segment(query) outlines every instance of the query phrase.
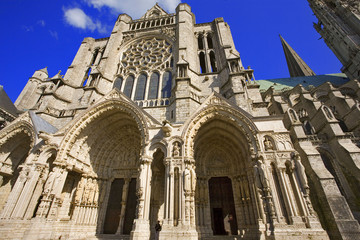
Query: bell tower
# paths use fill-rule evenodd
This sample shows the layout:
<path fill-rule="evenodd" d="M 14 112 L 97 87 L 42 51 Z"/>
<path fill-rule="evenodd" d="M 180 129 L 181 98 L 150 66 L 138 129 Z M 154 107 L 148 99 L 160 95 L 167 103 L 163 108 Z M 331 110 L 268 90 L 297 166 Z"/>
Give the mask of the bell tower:
<path fill-rule="evenodd" d="M 308 0 L 313 11 L 318 20 L 318 23 L 314 23 L 314 27 L 319 33 L 326 43 L 343 65 L 341 70 L 351 79 L 359 79 L 360 75 L 360 5 L 359 1 L 343 0 Z"/>

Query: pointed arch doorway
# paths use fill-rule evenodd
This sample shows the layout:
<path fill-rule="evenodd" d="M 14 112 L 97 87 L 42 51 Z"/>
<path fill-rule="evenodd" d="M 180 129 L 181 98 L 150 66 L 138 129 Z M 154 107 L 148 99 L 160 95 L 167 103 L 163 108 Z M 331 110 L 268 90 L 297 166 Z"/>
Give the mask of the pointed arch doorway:
<path fill-rule="evenodd" d="M 258 227 L 257 204 L 253 186 L 253 170 L 249 161 L 250 152 L 248 143 L 246 138 L 240 129 L 234 124 L 219 116 L 211 119 L 202 124 L 197 133 L 194 140 L 194 155 L 196 167 L 197 184 L 195 193 L 197 224 L 197 230 L 202 239 L 220 235 L 240 235 L 239 237 L 246 239 L 257 239 Z"/>
<path fill-rule="evenodd" d="M 232 183 L 230 178 L 226 177 L 213 177 L 209 179 L 209 192 L 211 215 L 211 220 L 213 232 L 214 235 L 237 235 L 237 221 L 236 217 L 234 200 L 233 196 Z"/>

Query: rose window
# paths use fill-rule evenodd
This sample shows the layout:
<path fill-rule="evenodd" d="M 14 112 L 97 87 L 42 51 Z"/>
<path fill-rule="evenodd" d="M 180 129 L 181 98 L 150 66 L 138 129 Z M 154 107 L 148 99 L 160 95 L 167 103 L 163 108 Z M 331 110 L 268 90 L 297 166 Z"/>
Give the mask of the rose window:
<path fill-rule="evenodd" d="M 128 68 L 134 70 L 160 69 L 164 69 L 168 66 L 170 61 L 171 61 L 172 49 L 171 45 L 165 40 L 161 39 L 154 38 L 150 39 L 144 39 L 138 42 L 132 44 L 123 54 L 121 62 L 124 68 Z"/>

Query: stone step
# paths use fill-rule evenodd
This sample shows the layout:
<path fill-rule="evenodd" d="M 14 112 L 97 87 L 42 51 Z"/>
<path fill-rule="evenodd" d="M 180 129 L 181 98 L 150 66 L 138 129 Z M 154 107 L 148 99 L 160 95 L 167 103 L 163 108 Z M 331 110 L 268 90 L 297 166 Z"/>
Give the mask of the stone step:
<path fill-rule="evenodd" d="M 130 235 L 124 235 L 108 234 L 98 234 L 95 236 L 90 238 L 86 238 L 86 240 L 107 240 L 111 239 L 122 240 L 128 240 L 130 239 Z"/>
<path fill-rule="evenodd" d="M 218 236 L 214 236 L 204 237 L 200 239 L 203 240 L 238 240 L 243 239 L 239 236 L 233 235 L 229 236 L 225 235 L 216 235 Z"/>

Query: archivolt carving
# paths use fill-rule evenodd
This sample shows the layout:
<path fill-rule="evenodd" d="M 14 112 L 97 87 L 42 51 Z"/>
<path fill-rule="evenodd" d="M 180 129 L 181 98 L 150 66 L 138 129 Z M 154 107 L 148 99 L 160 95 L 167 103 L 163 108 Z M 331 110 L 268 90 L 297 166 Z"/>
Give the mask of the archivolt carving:
<path fill-rule="evenodd" d="M 85 128 L 95 121 L 101 119 L 102 116 L 107 116 L 106 113 L 108 113 L 108 115 L 113 112 L 116 113 L 122 113 L 135 121 L 138 129 L 141 135 L 141 141 L 142 151 L 148 143 L 148 139 L 149 137 L 147 124 L 146 119 L 143 115 L 136 107 L 125 101 L 121 99 L 103 101 L 97 105 L 96 105 L 86 112 L 86 113 L 75 120 L 72 125 L 67 131 L 64 138 L 61 143 L 59 148 L 58 161 L 65 161 L 67 157 L 66 155 L 72 155 L 78 153 L 70 152 L 77 140 L 81 138 L 81 134 Z M 94 126 L 94 129 L 98 128 L 100 126 Z"/>
<path fill-rule="evenodd" d="M 33 127 L 28 121 L 24 120 L 22 120 L 8 126 L 1 131 L 0 132 L 0 146 L 2 145 L 14 136 L 20 133 L 24 133 L 30 137 L 31 141 L 31 148 L 34 146 L 36 138 L 35 135 L 36 135 L 34 131 Z"/>
<path fill-rule="evenodd" d="M 150 154 L 148 155 L 152 156 L 152 154 L 156 152 L 157 149 L 162 149 L 160 150 L 164 153 L 164 157 L 166 157 L 168 154 L 167 150 L 168 144 L 168 143 L 161 138 L 154 138 L 152 141 L 151 146 L 149 148 Z"/>
<path fill-rule="evenodd" d="M 185 156 L 194 157 L 194 139 L 199 129 L 203 125 L 208 121 L 212 119 L 220 119 L 231 123 L 241 131 L 245 136 L 249 146 L 257 152 L 259 148 L 259 144 L 257 138 L 257 129 L 254 123 L 240 112 L 234 109 L 221 105 L 210 105 L 204 109 L 196 116 L 193 119 L 185 128 L 183 132 L 184 137 L 185 141 Z"/>

